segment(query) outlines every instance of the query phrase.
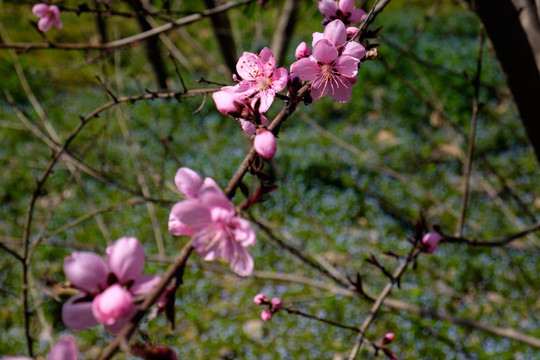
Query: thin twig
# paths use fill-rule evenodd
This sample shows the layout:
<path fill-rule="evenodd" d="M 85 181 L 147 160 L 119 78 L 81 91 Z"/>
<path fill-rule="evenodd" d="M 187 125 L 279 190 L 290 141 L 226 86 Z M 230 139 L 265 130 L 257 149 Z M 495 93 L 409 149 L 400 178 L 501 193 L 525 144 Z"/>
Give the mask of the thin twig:
<path fill-rule="evenodd" d="M 478 37 L 478 54 L 476 74 L 473 82 L 474 90 L 470 132 L 468 140 L 468 152 L 467 157 L 463 192 L 462 197 L 460 214 L 456 233 L 459 238 L 463 235 L 463 229 L 466 217 L 469 194 L 470 179 L 475 145 L 474 147 L 477 120 L 479 109 L 479 99 L 480 79 L 482 68 L 483 45 L 484 41 L 484 28 L 482 24 L 480 27 Z"/>

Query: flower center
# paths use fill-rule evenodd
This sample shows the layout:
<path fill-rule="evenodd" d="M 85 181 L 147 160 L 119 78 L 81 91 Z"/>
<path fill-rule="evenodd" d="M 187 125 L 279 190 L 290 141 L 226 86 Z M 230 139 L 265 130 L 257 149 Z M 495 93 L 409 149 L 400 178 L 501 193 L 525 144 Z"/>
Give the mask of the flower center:
<path fill-rule="evenodd" d="M 268 78 L 264 77 L 261 77 L 257 79 L 257 84 L 260 90 L 265 90 L 269 88 L 270 88 L 271 82 L 272 81 Z"/>

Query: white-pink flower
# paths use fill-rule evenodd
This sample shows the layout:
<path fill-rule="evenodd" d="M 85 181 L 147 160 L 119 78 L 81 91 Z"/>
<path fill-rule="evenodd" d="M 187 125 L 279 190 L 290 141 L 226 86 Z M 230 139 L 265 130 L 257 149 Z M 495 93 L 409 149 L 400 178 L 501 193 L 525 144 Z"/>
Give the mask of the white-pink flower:
<path fill-rule="evenodd" d="M 135 311 L 134 297 L 145 295 L 160 281 L 160 277 L 142 274 L 144 266 L 144 253 L 141 245 L 137 239 L 132 237 L 122 237 L 106 249 L 107 260 L 91 252 L 75 252 L 64 259 L 64 271 L 72 286 L 82 291 L 72 297 L 63 305 L 62 316 L 65 325 L 69 328 L 76 331 L 85 329 L 103 323 L 110 332 L 117 333 L 129 321 Z"/>
<path fill-rule="evenodd" d="M 274 56 L 271 50 L 265 47 L 258 55 L 253 53 L 244 52 L 237 63 L 236 70 L 241 79 L 237 85 L 233 87 L 234 92 L 238 93 L 247 98 L 248 97 L 252 99 L 251 106 L 259 112 L 264 113 L 269 109 L 275 97 L 276 93 L 284 89 L 287 85 L 288 75 L 287 71 L 284 67 L 276 68 Z"/>
<path fill-rule="evenodd" d="M 40 18 L 38 22 L 38 29 L 43 32 L 48 31 L 53 25 L 60 30 L 62 27 L 62 23 L 60 19 L 60 11 L 57 5 L 48 5 L 44 3 L 40 3 L 33 6 L 32 10 L 33 14 Z"/>
<path fill-rule="evenodd" d="M 214 180 L 206 177 L 200 184 L 199 178 L 184 175 L 194 171 L 187 168 L 180 168 L 177 173 L 175 180 L 179 190 L 186 195 L 187 199 L 174 205 L 169 216 L 169 231 L 175 235 L 186 235 L 193 236 L 192 243 L 197 253 L 207 261 L 212 261 L 220 258 L 225 260 L 239 276 L 248 276 L 253 270 L 254 264 L 251 256 L 247 250 L 247 246 L 253 246 L 256 242 L 256 236 L 248 221 L 238 216 L 233 205 Z M 197 196 L 187 194 L 198 186 Z"/>
<path fill-rule="evenodd" d="M 325 17 L 323 21 L 323 25 L 327 24 L 334 20 L 338 19 L 342 21 L 345 25 L 355 24 L 360 22 L 364 20 L 367 16 L 365 11 L 361 9 L 354 9 L 354 0 L 341 0 L 337 3 L 333 0 L 321 0 L 318 4 L 318 8 Z"/>

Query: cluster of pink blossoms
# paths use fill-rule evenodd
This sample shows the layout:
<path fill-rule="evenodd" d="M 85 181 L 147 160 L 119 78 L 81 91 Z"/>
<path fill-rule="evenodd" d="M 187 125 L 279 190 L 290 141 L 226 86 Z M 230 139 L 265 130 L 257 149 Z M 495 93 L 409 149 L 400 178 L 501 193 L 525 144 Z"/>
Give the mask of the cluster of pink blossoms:
<path fill-rule="evenodd" d="M 128 237 L 122 237 L 106 249 L 107 257 L 106 261 L 100 256 L 91 252 L 74 252 L 64 260 L 64 271 L 71 285 L 81 291 L 68 300 L 64 305 L 62 311 L 62 317 L 65 325 L 69 328 L 76 331 L 91 327 L 100 323 L 113 333 L 118 333 L 136 312 L 135 297 L 142 296 L 148 293 L 160 281 L 160 277 L 151 275 L 143 275 L 142 271 L 144 267 L 144 255 L 142 246 L 136 238 Z"/>
<path fill-rule="evenodd" d="M 186 200 L 175 204 L 172 209 L 169 218 L 169 231 L 174 235 L 182 235 L 193 236 L 192 243 L 195 251 L 207 261 L 211 261 L 221 258 L 228 262 L 233 270 L 240 276 L 246 276 L 252 273 L 254 266 L 253 260 L 246 247 L 256 245 L 256 235 L 248 221 L 238 216 L 233 205 L 219 186 L 213 179 L 207 177 L 203 181 L 197 173 L 190 169 L 183 167 L 178 170 L 174 180 L 179 191 L 185 195 Z"/>
<path fill-rule="evenodd" d="M 275 139 L 271 132 L 257 131 L 259 127 L 265 130 L 269 124 L 268 120 L 263 114 L 268 111 L 277 93 L 286 88 L 288 80 L 288 74 L 285 68 L 276 68 L 274 56 L 270 49 L 265 48 L 258 54 L 244 52 L 237 64 L 236 69 L 240 79 L 233 77 L 238 83 L 237 85 L 224 87 L 219 91 L 213 94 L 213 98 L 219 111 L 225 115 L 230 116 L 239 120 L 243 130 L 249 135 L 256 135 L 255 139 L 265 132 L 264 139 L 254 140 L 256 144 L 255 148 L 260 155 L 266 158 L 271 158 L 275 153 Z"/>
<path fill-rule="evenodd" d="M 62 27 L 62 23 L 60 19 L 60 11 L 57 5 L 49 5 L 44 3 L 40 3 L 33 6 L 32 10 L 33 14 L 40 18 L 38 22 L 38 29 L 43 32 L 48 31 L 53 25 L 60 30 Z"/>
<path fill-rule="evenodd" d="M 268 309 L 263 310 L 261 313 L 261 319 L 266 322 L 272 318 L 272 315 L 283 308 L 282 302 L 280 298 L 275 297 L 270 300 L 266 296 L 260 293 L 255 296 L 253 300 L 255 304 L 260 305 L 267 305 Z"/>

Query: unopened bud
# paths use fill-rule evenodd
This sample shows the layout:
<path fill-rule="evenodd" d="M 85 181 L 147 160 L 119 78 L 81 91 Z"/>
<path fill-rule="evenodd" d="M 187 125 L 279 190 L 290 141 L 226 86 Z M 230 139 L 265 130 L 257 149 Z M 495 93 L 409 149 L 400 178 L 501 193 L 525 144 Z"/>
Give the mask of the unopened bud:
<path fill-rule="evenodd" d="M 424 250 L 428 253 L 433 253 L 436 249 L 440 241 L 440 235 L 436 232 L 427 232 L 422 239 L 422 242 L 424 246 Z"/>

